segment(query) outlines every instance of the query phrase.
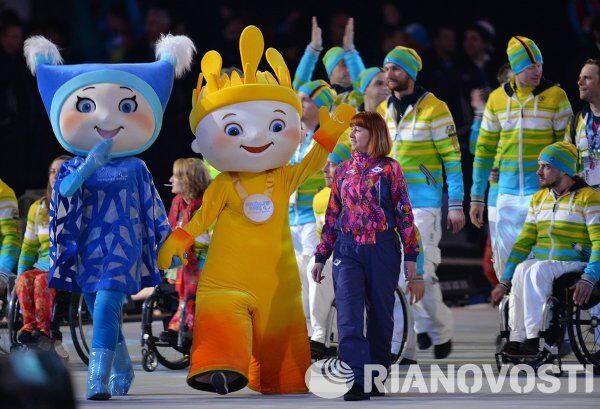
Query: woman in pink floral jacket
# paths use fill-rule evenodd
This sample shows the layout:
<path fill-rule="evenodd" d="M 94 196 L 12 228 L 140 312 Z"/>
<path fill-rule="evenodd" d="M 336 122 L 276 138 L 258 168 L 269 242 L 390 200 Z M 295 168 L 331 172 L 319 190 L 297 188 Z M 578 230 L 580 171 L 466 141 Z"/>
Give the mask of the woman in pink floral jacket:
<path fill-rule="evenodd" d="M 333 252 L 333 277 L 338 317 L 339 349 L 341 360 L 350 366 L 354 374 L 353 388 L 344 396 L 344 400 L 360 400 L 369 399 L 369 394 L 365 392 L 364 377 L 364 364 L 378 364 L 388 369 L 391 363 L 390 350 L 393 327 L 394 292 L 397 285 L 404 253 L 405 276 L 411 283 L 409 289 L 417 299 L 422 295 L 423 285 L 417 282 L 416 261 L 419 253 L 418 234 L 413 222 L 412 210 L 403 174 L 399 163 L 388 156 L 392 143 L 385 121 L 377 112 L 361 112 L 352 119 L 350 138 L 353 150 L 353 157 L 337 166 L 320 243 L 315 254 L 315 266 L 312 271 L 314 281 L 321 282 L 323 265 Z M 367 337 L 364 336 L 363 317 L 365 306 L 368 312 Z M 382 392 L 373 390 L 370 395 L 382 395 Z"/>

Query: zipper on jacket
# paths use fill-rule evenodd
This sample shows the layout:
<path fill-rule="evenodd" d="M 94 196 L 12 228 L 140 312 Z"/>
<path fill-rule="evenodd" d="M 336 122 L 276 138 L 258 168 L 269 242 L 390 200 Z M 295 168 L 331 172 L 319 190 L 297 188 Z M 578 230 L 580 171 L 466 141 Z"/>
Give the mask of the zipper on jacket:
<path fill-rule="evenodd" d="M 554 193 L 551 193 L 555 201 L 554 202 L 552 212 L 552 216 L 550 224 L 548 228 L 548 235 L 550 240 L 550 244 L 551 244 L 548 256 L 548 260 L 552 260 L 553 258 L 554 244 L 554 239 L 552 235 L 553 228 L 555 221 L 556 212 L 558 211 L 559 207 L 559 202 L 564 196 L 571 194 L 569 193 L 563 194 L 562 196 L 558 197 L 554 197 Z"/>
<path fill-rule="evenodd" d="M 523 160 L 523 123 L 524 119 L 523 110 L 523 106 L 517 98 L 517 102 L 519 103 L 520 107 L 521 118 L 520 118 L 518 138 L 519 148 L 518 166 L 519 170 L 519 192 L 522 197 L 524 194 L 524 183 Z M 512 111 L 512 104 L 511 109 Z"/>
<path fill-rule="evenodd" d="M 519 188 L 520 196 L 524 196 L 525 184 L 524 180 L 523 157 L 523 131 L 524 113 L 524 109 L 526 105 L 532 97 L 530 95 L 522 104 L 517 97 L 514 98 L 519 105 L 520 110 L 519 131 L 518 135 L 519 147 L 519 156 L 518 160 L 519 176 Z M 512 104 L 510 104 L 510 109 L 512 112 Z"/>

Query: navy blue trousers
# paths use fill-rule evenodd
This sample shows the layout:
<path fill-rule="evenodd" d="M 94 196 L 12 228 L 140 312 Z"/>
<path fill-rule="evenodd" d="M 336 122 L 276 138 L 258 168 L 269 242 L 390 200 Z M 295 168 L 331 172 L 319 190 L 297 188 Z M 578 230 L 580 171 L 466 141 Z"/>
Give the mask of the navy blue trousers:
<path fill-rule="evenodd" d="M 387 369 L 391 363 L 391 344 L 393 329 L 394 294 L 398 283 L 401 266 L 401 251 L 399 238 L 395 230 L 376 234 L 376 244 L 357 246 L 352 235 L 343 234 L 338 231 L 333 254 L 333 276 L 337 315 L 340 359 L 352 368 L 356 382 L 364 387 L 364 364 L 378 364 Z M 366 306 L 367 312 L 367 333 L 364 337 L 364 312 Z"/>

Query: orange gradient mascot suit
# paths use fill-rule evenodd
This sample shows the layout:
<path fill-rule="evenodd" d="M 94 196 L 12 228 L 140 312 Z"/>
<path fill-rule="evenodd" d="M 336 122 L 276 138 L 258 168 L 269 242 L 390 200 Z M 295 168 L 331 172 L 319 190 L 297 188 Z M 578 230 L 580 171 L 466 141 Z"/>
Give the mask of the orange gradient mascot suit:
<path fill-rule="evenodd" d="M 293 89 L 289 71 L 280 53 L 271 47 L 265 51 L 266 58 L 273 72 L 257 70 L 264 48 L 263 35 L 256 26 L 248 26 L 240 36 L 240 46 L 243 74 L 221 75 L 222 57 L 215 51 L 206 52 L 202 60 L 198 86 L 193 92 L 190 126 L 196 136 L 191 149 L 201 153 L 209 163 L 221 172 L 204 193 L 202 206 L 188 224 L 173 232 L 159 251 L 159 268 L 169 268 L 177 257 L 184 261 L 184 252 L 198 236 L 214 225 L 214 230 L 204 269 L 198 285 L 195 324 L 188 384 L 197 389 L 224 394 L 247 387 L 265 394 L 296 393 L 306 392 L 304 376 L 310 362 L 308 339 L 301 297 L 301 287 L 288 220 L 289 197 L 307 178 L 322 168 L 354 113 L 354 109 L 347 105 L 340 105 L 330 117 L 326 109 L 320 111 L 320 127 L 313 137 L 317 143 L 302 162 L 293 166 L 287 165 L 301 139 L 301 102 Z"/>

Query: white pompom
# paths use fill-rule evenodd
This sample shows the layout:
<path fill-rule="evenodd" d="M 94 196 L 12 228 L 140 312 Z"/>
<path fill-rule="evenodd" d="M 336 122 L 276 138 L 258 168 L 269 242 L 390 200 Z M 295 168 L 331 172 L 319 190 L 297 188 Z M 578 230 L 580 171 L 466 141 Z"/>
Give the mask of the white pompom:
<path fill-rule="evenodd" d="M 62 64 L 63 60 L 56 45 L 44 37 L 42 36 L 33 36 L 24 41 L 24 53 L 28 67 L 34 76 L 36 72 L 37 64 L 44 63 L 44 64 L 55 65 Z"/>
<path fill-rule="evenodd" d="M 162 59 L 167 59 L 173 64 L 176 78 L 180 77 L 191 68 L 192 59 L 196 49 L 191 39 L 186 36 L 174 36 L 170 34 L 165 35 L 163 34 L 157 42 L 156 45 L 155 53 L 157 60 Z"/>

